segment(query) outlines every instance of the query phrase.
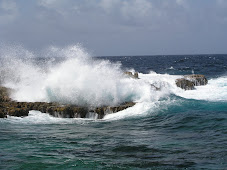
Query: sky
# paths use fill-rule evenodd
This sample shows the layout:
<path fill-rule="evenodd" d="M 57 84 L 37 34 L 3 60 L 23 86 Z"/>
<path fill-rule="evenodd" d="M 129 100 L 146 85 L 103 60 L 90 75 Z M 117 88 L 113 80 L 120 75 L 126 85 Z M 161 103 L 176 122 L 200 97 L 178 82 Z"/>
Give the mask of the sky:
<path fill-rule="evenodd" d="M 85 48 L 93 54 L 97 56 L 139 55 L 157 55 L 180 54 L 227 54 L 227 0 L 0 0 L 0 44 L 16 44 L 32 50 L 37 51 L 53 46 L 62 47 L 79 43 Z"/>

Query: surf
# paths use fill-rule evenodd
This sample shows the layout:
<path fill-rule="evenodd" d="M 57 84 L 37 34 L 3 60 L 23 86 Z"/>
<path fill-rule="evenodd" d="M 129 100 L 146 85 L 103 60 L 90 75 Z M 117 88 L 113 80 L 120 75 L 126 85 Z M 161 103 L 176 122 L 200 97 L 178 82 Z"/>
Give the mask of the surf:
<path fill-rule="evenodd" d="M 108 60 L 100 59 L 95 58 L 80 45 L 72 45 L 64 48 L 52 47 L 48 48 L 42 55 L 31 52 L 21 47 L 13 48 L 9 48 L 5 51 L 1 48 L 1 53 L 2 59 L 0 71 L 1 79 L 1 85 L 12 89 L 11 99 L 21 102 L 56 102 L 64 104 L 68 104 L 88 107 L 115 106 L 125 102 L 133 101 L 137 104 L 132 107 L 114 114 L 105 115 L 104 120 L 112 120 L 123 119 L 128 117 L 145 116 L 163 109 L 164 104 L 167 106 L 179 102 L 170 97 L 173 95 L 186 99 L 202 100 L 209 101 L 227 101 L 227 77 L 223 76 L 213 79 L 209 79 L 207 86 L 197 86 L 195 90 L 190 90 L 186 91 L 176 86 L 176 79 L 181 78 L 181 75 L 159 74 L 152 70 L 147 73 L 138 73 L 139 79 L 133 79 L 124 74 L 125 70 L 135 72 L 134 68 L 125 69 L 120 62 L 112 62 Z M 91 118 L 96 119 L 95 115 L 90 115 Z"/>

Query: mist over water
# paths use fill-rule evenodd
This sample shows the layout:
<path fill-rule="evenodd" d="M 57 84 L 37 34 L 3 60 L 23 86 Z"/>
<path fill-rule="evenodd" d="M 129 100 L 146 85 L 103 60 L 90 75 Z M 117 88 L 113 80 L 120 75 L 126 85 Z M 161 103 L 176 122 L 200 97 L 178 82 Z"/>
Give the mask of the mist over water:
<path fill-rule="evenodd" d="M 122 69 L 120 63 L 112 63 L 106 60 L 96 60 L 89 55 L 81 46 L 75 45 L 77 46 L 70 46 L 63 49 L 51 47 L 44 57 L 64 58 L 61 62 L 54 64 L 50 59 L 45 68 L 34 62 L 34 57 L 39 57 L 23 49 L 20 49 L 26 51 L 15 56 L 14 55 L 5 53 L 1 70 L 1 76 L 3 80 L 2 84 L 14 90 L 11 96 L 14 100 L 32 102 L 38 101 L 53 102 L 58 102 L 66 104 L 74 104 L 84 106 L 92 106 L 115 105 L 129 101 L 148 101 L 152 100 L 152 89 L 148 83 L 127 78 Z"/>
<path fill-rule="evenodd" d="M 181 75 L 159 74 L 151 70 L 148 74 L 139 73 L 140 79 L 136 80 L 128 77 L 124 74 L 125 69 L 120 62 L 112 62 L 108 60 L 93 58 L 80 44 L 63 48 L 51 47 L 40 54 L 36 54 L 18 46 L 14 47 L 1 48 L 0 52 L 1 56 L 1 66 L 0 70 L 1 80 L 1 84 L 12 89 L 11 97 L 15 100 L 19 101 L 34 102 L 42 101 L 43 102 L 57 102 L 65 104 L 73 104 L 83 106 L 102 106 L 106 105 L 113 106 L 129 101 L 140 102 L 150 102 L 151 105 L 164 97 L 165 98 L 171 94 L 190 99 L 214 101 L 227 101 L 226 79 L 225 75 L 220 77 L 211 79 L 207 86 L 198 87 L 192 91 L 185 91 L 175 86 L 175 79 L 182 77 Z M 150 84 L 154 85 L 161 89 L 157 92 Z M 171 66 L 171 70 L 175 69 Z"/>

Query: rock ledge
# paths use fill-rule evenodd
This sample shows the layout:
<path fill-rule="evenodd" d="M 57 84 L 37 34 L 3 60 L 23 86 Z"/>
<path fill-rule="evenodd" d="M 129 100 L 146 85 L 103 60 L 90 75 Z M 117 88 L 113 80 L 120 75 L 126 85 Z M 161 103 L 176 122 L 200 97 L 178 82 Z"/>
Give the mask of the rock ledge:
<path fill-rule="evenodd" d="M 121 104 L 122 105 L 111 107 L 113 106 L 94 107 L 96 108 L 83 107 L 72 105 L 64 105 L 57 103 L 35 102 L 22 102 L 12 101 L 9 97 L 9 89 L 4 87 L 0 87 L 0 118 L 5 118 L 8 116 L 6 115 L 21 117 L 28 116 L 29 111 L 34 110 L 40 111 L 44 113 L 47 113 L 55 117 L 68 118 L 86 118 L 91 116 L 89 115 L 92 115 L 99 119 L 102 119 L 106 114 L 113 113 L 126 109 L 126 108 L 134 106 L 136 104 L 133 102 L 128 102 Z"/>
<path fill-rule="evenodd" d="M 206 85 L 208 82 L 207 78 L 203 75 L 197 74 L 193 74 L 191 75 L 186 75 L 182 78 L 178 79 L 176 79 L 176 85 L 181 88 L 185 90 L 191 90 L 195 89 L 195 86 L 199 86 Z"/>

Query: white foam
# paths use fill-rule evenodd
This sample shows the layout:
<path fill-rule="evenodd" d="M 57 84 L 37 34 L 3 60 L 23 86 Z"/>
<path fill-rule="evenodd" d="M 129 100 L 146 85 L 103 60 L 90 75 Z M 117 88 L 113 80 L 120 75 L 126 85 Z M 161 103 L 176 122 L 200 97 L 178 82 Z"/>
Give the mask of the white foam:
<path fill-rule="evenodd" d="M 37 111 L 29 111 L 29 115 L 25 117 L 20 117 L 8 116 L 7 119 L 1 119 L 1 121 L 8 122 L 14 124 L 50 124 L 86 124 L 92 121 L 96 121 L 95 119 L 89 118 L 85 119 L 77 118 L 57 118 L 50 115 L 46 113 L 44 113 Z"/>
<path fill-rule="evenodd" d="M 153 72 L 149 73 L 151 74 L 139 74 L 139 75 L 143 80 L 155 85 L 157 87 L 161 88 L 161 92 L 164 96 L 170 94 L 174 94 L 181 97 L 188 99 L 204 100 L 211 101 L 227 101 L 227 77 L 225 76 L 220 77 L 215 79 L 208 80 L 208 84 L 204 86 L 197 86 L 196 85 L 195 90 L 186 90 L 186 91 L 176 86 L 175 81 L 177 79 L 183 77 L 179 75 L 158 74 Z"/>
<path fill-rule="evenodd" d="M 140 80 L 135 80 L 131 78 L 127 78 L 124 74 L 120 64 L 102 60 L 95 61 L 85 50 L 79 46 L 70 46 L 63 49 L 55 48 L 52 47 L 48 53 L 48 56 L 65 57 L 66 59 L 58 65 L 51 65 L 45 70 L 41 67 L 27 60 L 24 63 L 24 60 L 15 58 L 9 62 L 4 68 L 7 72 L 4 83 L 4 86 L 11 88 L 14 90 L 11 96 L 14 100 L 32 102 L 38 101 L 53 102 L 58 102 L 71 104 L 95 106 L 110 105 L 116 105 L 128 101 L 150 101 L 158 96 L 151 95 L 153 90 L 147 82 Z"/>
<path fill-rule="evenodd" d="M 0 70 L 4 72 L 4 86 L 14 89 L 11 97 L 16 100 L 21 101 L 35 102 L 35 101 L 58 102 L 88 106 L 116 105 L 128 101 L 138 102 L 135 106 L 114 114 L 105 115 L 104 120 L 115 120 L 133 116 L 139 116 L 154 113 L 159 109 L 163 109 L 160 105 L 169 103 L 169 100 L 160 101 L 161 98 L 167 98 L 171 93 L 181 97 L 189 99 L 216 101 L 227 101 L 227 77 L 221 77 L 217 79 L 209 80 L 208 85 L 196 87 L 196 90 L 192 90 L 186 91 L 176 86 L 175 79 L 183 77 L 179 75 L 158 74 L 154 72 L 147 74 L 138 73 L 140 80 L 129 78 L 124 75 L 120 64 L 102 60 L 94 60 L 84 49 L 79 46 L 71 46 L 61 49 L 53 47 L 47 52 L 47 56 L 64 57 L 67 59 L 57 65 L 49 64 L 45 70 L 41 67 L 28 60 L 24 60 L 14 58 L 10 58 L 10 54 L 6 55 L 9 59 Z M 18 118 L 10 117 L 11 120 L 27 122 L 31 121 L 32 123 L 49 122 L 64 123 L 74 122 L 74 119 L 66 119 L 54 118 L 46 114 L 42 114 L 39 112 L 31 112 L 27 118 Z M 32 54 L 28 52 L 23 54 L 29 56 Z M 157 91 L 155 87 L 160 88 Z M 93 115 L 94 119 L 97 116 Z"/>
<path fill-rule="evenodd" d="M 134 118 L 147 116 L 152 115 L 152 116 L 157 115 L 162 109 L 162 111 L 168 109 L 171 105 L 175 105 L 178 104 L 179 100 L 178 101 L 168 98 L 166 98 L 166 100 L 157 101 L 153 102 L 146 102 L 138 103 L 132 107 L 130 107 L 126 109 L 113 114 L 109 114 L 104 116 L 103 120 L 108 121 L 113 121 L 121 119 L 130 118 Z"/>
<path fill-rule="evenodd" d="M 149 112 L 150 110 L 150 112 L 155 110 L 158 106 L 158 104 L 154 102 L 145 102 L 141 103 L 138 103 L 134 106 L 118 112 L 113 114 L 109 114 L 104 117 L 103 120 L 110 121 L 122 119 L 126 118 L 131 117 L 146 116 Z"/>
<path fill-rule="evenodd" d="M 195 90 L 181 91 L 176 91 L 176 93 L 175 94 L 184 98 L 189 99 L 203 100 L 212 101 L 227 101 L 227 77 L 225 76 L 218 78 L 209 80 L 207 85 L 203 86 L 196 86 L 196 88 Z"/>
<path fill-rule="evenodd" d="M 169 96 L 167 95 L 172 94 L 181 89 L 176 86 L 175 81 L 177 79 L 183 77 L 180 75 L 176 75 L 162 74 L 158 74 L 154 72 L 150 72 L 149 74 L 144 74 L 140 73 L 139 76 L 142 80 L 151 84 L 160 89 L 161 90 L 156 92 L 158 95 L 160 99 L 160 97 Z"/>

